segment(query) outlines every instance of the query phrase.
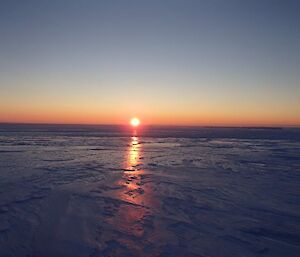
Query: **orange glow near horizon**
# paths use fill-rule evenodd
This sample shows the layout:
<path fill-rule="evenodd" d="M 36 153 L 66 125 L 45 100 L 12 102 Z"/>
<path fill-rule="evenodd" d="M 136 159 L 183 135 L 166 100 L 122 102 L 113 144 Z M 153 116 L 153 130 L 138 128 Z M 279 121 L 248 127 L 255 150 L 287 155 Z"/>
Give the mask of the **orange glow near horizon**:
<path fill-rule="evenodd" d="M 188 108 L 185 110 L 157 110 L 153 108 L 149 111 L 147 107 L 142 106 L 138 106 L 138 113 L 139 117 L 143 117 L 143 125 L 166 125 L 197 126 L 300 126 L 300 120 L 296 110 L 287 114 L 283 111 L 271 112 L 260 112 L 254 110 L 235 113 L 225 109 L 219 110 L 212 110 L 206 109 L 192 110 Z M 50 109 L 48 108 L 39 108 L 37 105 L 36 108 L 30 108 L 30 106 L 9 108 L 0 104 L 0 122 L 5 123 L 36 123 L 59 124 L 104 124 L 127 125 L 129 119 L 129 125 L 133 127 L 141 126 L 140 119 L 135 120 L 130 118 L 133 108 L 103 111 L 100 107 L 90 108 L 86 107 L 76 108 L 67 108 L 59 107 Z"/>

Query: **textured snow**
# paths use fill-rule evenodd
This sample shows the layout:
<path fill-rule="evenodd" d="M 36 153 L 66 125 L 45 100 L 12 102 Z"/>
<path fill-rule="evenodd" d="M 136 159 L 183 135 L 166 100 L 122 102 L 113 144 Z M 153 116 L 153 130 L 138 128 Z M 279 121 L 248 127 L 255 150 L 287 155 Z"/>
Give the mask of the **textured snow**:
<path fill-rule="evenodd" d="M 278 141 L 271 136 L 264 138 L 255 136 L 256 131 L 244 133 L 253 136 L 195 137 L 184 137 L 176 135 L 171 137 L 147 136 L 108 136 L 85 132 L 15 132 L 7 131 L 0 134 L 0 257 L 26 256 L 48 257 L 115 256 L 208 256 L 214 257 L 243 256 L 300 256 L 300 144 L 298 132 L 288 139 L 284 134 Z"/>

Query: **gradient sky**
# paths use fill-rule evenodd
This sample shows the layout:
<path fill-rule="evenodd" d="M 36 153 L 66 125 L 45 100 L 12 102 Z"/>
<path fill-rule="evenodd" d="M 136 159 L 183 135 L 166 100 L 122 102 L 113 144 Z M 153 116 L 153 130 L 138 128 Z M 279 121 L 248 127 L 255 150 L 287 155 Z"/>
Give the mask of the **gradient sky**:
<path fill-rule="evenodd" d="M 139 116 L 144 123 L 155 124 L 219 125 L 300 125 L 300 1 L 238 0 L 234 1 L 194 0 L 171 1 L 115 0 L 73 0 L 25 1 L 3 0 L 0 4 L 0 122 L 92 123 L 127 123 L 132 116 Z"/>

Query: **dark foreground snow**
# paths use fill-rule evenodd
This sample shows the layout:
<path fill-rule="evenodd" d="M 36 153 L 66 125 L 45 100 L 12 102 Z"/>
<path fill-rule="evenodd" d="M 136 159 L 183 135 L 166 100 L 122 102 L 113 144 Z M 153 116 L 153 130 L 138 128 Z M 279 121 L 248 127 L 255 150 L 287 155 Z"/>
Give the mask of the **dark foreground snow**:
<path fill-rule="evenodd" d="M 261 256 L 300 257 L 300 142 L 296 140 L 214 138 L 198 138 L 122 137 L 108 137 L 88 135 L 32 133 L 1 133 L 0 138 L 0 257 L 36 257 L 127 256 L 180 256 L 185 257 L 204 256 L 208 257 Z"/>

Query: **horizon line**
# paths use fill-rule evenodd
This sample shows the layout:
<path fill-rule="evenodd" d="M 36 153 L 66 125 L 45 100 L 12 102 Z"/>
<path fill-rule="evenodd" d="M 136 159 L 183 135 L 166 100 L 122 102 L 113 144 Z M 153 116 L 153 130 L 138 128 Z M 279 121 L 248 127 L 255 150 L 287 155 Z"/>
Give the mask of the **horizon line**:
<path fill-rule="evenodd" d="M 295 128 L 300 129 L 300 125 L 216 125 L 200 125 L 185 124 L 187 125 L 181 124 L 168 124 L 170 125 L 164 124 L 142 124 L 139 126 L 143 127 L 152 126 L 173 127 L 192 127 L 213 128 L 262 128 L 266 129 L 271 128 L 277 129 L 290 128 Z M 77 126 L 130 126 L 129 124 L 113 123 L 68 123 L 38 122 L 0 122 L 0 125 L 48 125 Z"/>

